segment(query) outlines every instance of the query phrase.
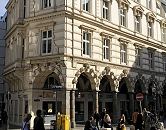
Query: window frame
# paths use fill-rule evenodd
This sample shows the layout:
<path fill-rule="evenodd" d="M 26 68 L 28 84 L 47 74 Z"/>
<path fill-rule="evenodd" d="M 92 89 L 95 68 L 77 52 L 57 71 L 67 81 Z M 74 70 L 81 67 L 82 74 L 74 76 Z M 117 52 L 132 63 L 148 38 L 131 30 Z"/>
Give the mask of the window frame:
<path fill-rule="evenodd" d="M 123 64 L 127 65 L 127 45 L 125 43 L 121 43 L 120 46 L 120 63 Z"/>
<path fill-rule="evenodd" d="M 52 0 L 42 0 L 42 8 L 44 9 L 49 8 L 53 6 L 52 4 Z M 46 5 L 45 3 L 46 1 Z"/>
<path fill-rule="evenodd" d="M 110 60 L 110 39 L 108 38 L 103 38 L 103 59 L 106 60 Z M 108 44 L 108 45 L 107 46 L 107 44 Z"/>
<path fill-rule="evenodd" d="M 90 12 L 90 0 L 82 0 L 82 10 L 88 12 Z"/>
<path fill-rule="evenodd" d="M 152 7 L 152 1 L 150 0 L 146 0 L 146 4 L 148 9 L 151 9 Z"/>
<path fill-rule="evenodd" d="M 43 55 L 51 54 L 52 52 L 53 36 L 53 30 L 49 29 L 51 30 L 43 30 L 42 32 L 42 39 L 41 37 L 42 41 L 41 52 Z M 49 45 L 48 41 L 50 41 L 51 39 L 51 43 L 50 48 L 51 48 L 49 53 L 48 50 L 49 52 Z M 43 50 L 44 44 L 46 44 L 45 52 L 46 51 L 45 53 Z M 48 32 L 51 31 L 51 37 L 47 36 L 49 35 Z M 46 32 L 46 38 L 43 37 L 44 36 L 44 32 Z M 46 43 L 43 42 L 46 41 Z"/>
<path fill-rule="evenodd" d="M 120 19 L 120 25 L 124 27 L 128 26 L 127 25 L 127 10 L 122 8 L 119 9 L 119 13 L 120 17 L 119 15 Z"/>
<path fill-rule="evenodd" d="M 161 30 L 161 35 L 162 33 L 161 38 L 162 42 L 165 42 L 166 40 L 166 28 L 164 27 L 162 27 Z"/>
<path fill-rule="evenodd" d="M 147 22 L 147 32 L 149 37 L 153 37 L 153 23 L 151 22 Z"/>
<path fill-rule="evenodd" d="M 83 31 L 82 36 L 82 54 L 85 56 L 91 56 L 91 40 L 92 36 L 91 38 L 91 33 L 87 31 Z M 83 35 L 86 34 L 85 36 Z M 89 35 L 89 36 L 88 37 L 88 35 Z M 84 38 L 85 38 L 85 39 L 84 40 Z M 88 38 L 89 38 L 89 39 L 88 40 Z"/>
<path fill-rule="evenodd" d="M 135 31 L 140 33 L 141 31 L 141 17 L 136 15 L 135 18 Z"/>
<path fill-rule="evenodd" d="M 166 54 L 164 55 L 162 55 L 163 63 L 163 71 L 166 72 Z"/>
<path fill-rule="evenodd" d="M 103 0 L 102 13 L 102 17 L 103 19 L 107 19 L 108 21 L 109 17 L 109 1 L 107 1 Z M 107 6 L 106 7 L 106 5 L 107 5 Z"/>
<path fill-rule="evenodd" d="M 152 69 L 154 69 L 154 52 L 150 51 L 148 51 L 149 64 L 149 68 Z"/>
<path fill-rule="evenodd" d="M 136 47 L 135 50 L 135 57 L 136 65 L 137 67 L 141 67 L 142 63 L 141 62 L 141 48 Z"/>

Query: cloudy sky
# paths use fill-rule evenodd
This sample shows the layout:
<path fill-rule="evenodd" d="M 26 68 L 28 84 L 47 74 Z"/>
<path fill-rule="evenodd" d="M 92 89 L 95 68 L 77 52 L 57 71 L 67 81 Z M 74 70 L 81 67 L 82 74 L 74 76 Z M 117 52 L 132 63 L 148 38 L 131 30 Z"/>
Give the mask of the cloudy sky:
<path fill-rule="evenodd" d="M 0 0 L 0 16 L 3 16 L 6 10 L 5 7 L 8 1 L 9 0 Z"/>

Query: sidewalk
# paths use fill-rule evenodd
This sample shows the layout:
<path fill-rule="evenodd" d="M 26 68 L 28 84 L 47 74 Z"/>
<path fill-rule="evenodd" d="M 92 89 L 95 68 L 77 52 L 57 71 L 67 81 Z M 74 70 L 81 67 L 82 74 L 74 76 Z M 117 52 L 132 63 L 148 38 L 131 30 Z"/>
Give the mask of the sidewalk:
<path fill-rule="evenodd" d="M 77 123 L 75 128 L 71 128 L 71 130 L 84 130 L 84 125 L 78 124 Z M 21 130 L 21 128 L 17 126 L 10 126 L 8 130 Z M 0 130 L 6 130 L 5 127 L 4 125 L 4 127 L 0 127 Z M 113 126 L 113 130 L 116 130 L 116 126 Z M 130 130 L 130 129 L 127 125 L 126 130 Z M 50 129 L 45 129 L 48 130 Z"/>

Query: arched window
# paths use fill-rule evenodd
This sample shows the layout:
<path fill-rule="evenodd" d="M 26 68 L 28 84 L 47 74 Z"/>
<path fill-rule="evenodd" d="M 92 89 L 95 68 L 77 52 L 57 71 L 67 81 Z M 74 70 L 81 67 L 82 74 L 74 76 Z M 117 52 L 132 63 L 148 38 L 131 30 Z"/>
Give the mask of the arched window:
<path fill-rule="evenodd" d="M 83 73 L 79 76 L 78 81 L 76 85 L 76 88 L 80 91 L 91 91 L 92 89 L 91 88 L 91 84 L 89 79 L 88 79 L 86 74 L 84 73 Z"/>
<path fill-rule="evenodd" d="M 119 92 L 122 94 L 127 94 L 128 92 L 128 90 L 126 82 L 127 78 L 125 76 L 124 79 L 123 77 L 119 83 Z"/>
<path fill-rule="evenodd" d="M 101 91 L 102 92 L 107 93 L 111 92 L 111 87 L 109 79 L 108 80 L 107 76 L 104 76 L 100 82 L 100 84 L 99 88 Z"/>
<path fill-rule="evenodd" d="M 46 80 L 43 88 L 46 89 L 51 89 L 51 86 L 54 85 L 60 86 L 61 85 L 60 82 L 59 77 L 54 73 L 53 73 L 49 75 Z"/>

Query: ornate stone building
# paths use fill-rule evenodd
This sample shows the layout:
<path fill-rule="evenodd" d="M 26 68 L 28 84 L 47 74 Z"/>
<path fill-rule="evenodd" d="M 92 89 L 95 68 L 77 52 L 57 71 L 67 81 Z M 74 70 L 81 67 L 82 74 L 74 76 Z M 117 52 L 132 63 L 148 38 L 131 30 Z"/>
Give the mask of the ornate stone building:
<path fill-rule="evenodd" d="M 115 122 L 123 111 L 130 118 L 131 113 L 140 106 L 134 97 L 138 93 L 143 93 L 144 97 L 142 104 L 143 107 L 148 107 L 152 110 L 159 111 L 166 108 L 165 92 L 166 52 L 166 32 L 165 9 L 165 3 L 159 0 L 9 0 L 7 7 L 8 16 L 6 42 L 6 63 L 4 75 L 10 87 L 9 91 L 11 96 L 9 104 L 9 119 L 11 124 L 20 125 L 23 117 L 25 113 L 31 113 L 34 119 L 36 109 L 42 109 L 45 114 L 45 125 L 48 125 L 50 119 L 55 118 L 55 113 L 60 112 L 70 116 L 72 127 L 75 127 L 75 122 L 79 123 L 87 120 L 95 111 L 100 112 L 104 106 Z M 63 86 L 61 90 L 51 89 L 58 86 Z M 33 126 L 33 121 L 30 125 Z"/>
<path fill-rule="evenodd" d="M 0 72 L 0 114 L 1 112 L 1 111 L 5 109 L 6 104 L 5 103 L 6 96 L 5 95 L 6 92 L 5 92 L 7 89 L 3 76 L 3 71 L 5 64 L 5 41 L 6 25 L 6 15 L 5 13 L 2 17 L 1 15 L 0 22 L 0 69 L 1 67 Z"/>

